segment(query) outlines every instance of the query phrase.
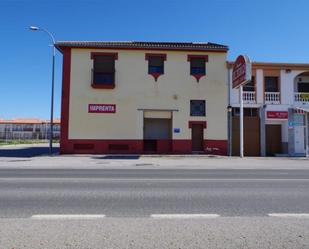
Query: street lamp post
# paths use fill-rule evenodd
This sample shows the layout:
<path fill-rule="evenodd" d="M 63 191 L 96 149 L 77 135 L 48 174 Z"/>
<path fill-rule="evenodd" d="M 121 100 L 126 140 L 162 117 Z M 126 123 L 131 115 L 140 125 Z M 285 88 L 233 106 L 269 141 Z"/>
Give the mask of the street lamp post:
<path fill-rule="evenodd" d="M 49 147 L 49 152 L 51 156 L 52 154 L 52 148 L 53 130 L 53 116 L 54 98 L 54 86 L 55 62 L 55 40 L 53 35 L 47 30 L 43 28 L 34 26 L 30 26 L 30 30 L 35 31 L 42 31 L 48 34 L 52 41 L 53 54 L 52 59 L 52 76 L 51 95 L 51 104 L 50 123 L 50 128 Z"/>

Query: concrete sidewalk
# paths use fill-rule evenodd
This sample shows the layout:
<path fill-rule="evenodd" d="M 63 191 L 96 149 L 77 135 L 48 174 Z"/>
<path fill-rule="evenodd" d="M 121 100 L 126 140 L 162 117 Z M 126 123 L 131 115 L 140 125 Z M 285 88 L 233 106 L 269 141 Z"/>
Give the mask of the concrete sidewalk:
<path fill-rule="evenodd" d="M 18 146 L 0 149 L 0 168 L 61 168 L 76 169 L 85 168 L 89 169 L 106 168 L 135 168 L 154 168 L 171 169 L 175 168 L 192 169 L 292 169 L 309 169 L 309 160 L 305 158 L 260 158 L 248 157 L 243 159 L 236 157 L 228 157 L 200 155 L 113 155 L 62 155 L 56 154 L 52 156 L 48 156 L 47 146 L 43 147 L 39 147 L 36 145 L 24 146 Z M 43 151 L 45 153 L 35 153 Z M 8 154 L 6 150 L 11 151 Z"/>
<path fill-rule="evenodd" d="M 260 158 L 248 157 L 243 159 L 236 157 L 208 156 L 206 155 L 63 155 L 55 154 L 52 156 L 48 156 L 48 145 L 36 144 L 29 145 L 0 146 L 0 168 L 61 168 L 76 169 L 85 168 L 89 169 L 106 168 L 135 168 L 155 168 L 170 169 L 174 168 L 203 169 L 292 169 L 309 169 L 309 160 L 305 158 Z M 58 151 L 60 145 L 55 145 L 55 151 Z"/>

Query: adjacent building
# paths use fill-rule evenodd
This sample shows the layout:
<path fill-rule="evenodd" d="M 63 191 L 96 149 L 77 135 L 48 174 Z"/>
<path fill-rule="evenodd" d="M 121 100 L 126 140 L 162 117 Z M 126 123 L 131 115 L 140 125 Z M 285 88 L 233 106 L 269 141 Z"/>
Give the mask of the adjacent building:
<path fill-rule="evenodd" d="M 223 45 L 211 43 L 148 42 L 56 42 L 56 47 L 63 55 L 63 68 L 60 153 L 186 153 L 227 154 L 227 101 L 228 97 L 226 56 L 229 47 Z"/>
<path fill-rule="evenodd" d="M 24 119 L 16 119 L 8 120 L 0 119 L 0 140 L 44 140 L 49 138 L 50 122 L 46 120 L 36 119 L 22 118 Z M 53 139 L 60 139 L 60 119 L 55 119 L 53 127 Z"/>
<path fill-rule="evenodd" d="M 244 115 L 244 153 L 248 156 L 268 156 L 279 155 L 300 156 L 305 155 L 308 140 L 309 84 L 309 64 L 273 63 L 265 63 L 252 62 L 252 81 L 243 87 Z M 232 117 L 231 121 L 232 131 L 232 155 L 239 155 L 239 91 L 232 88 L 230 83 L 229 88 L 230 96 L 229 100 L 232 107 Z M 228 63 L 229 71 L 231 77 L 231 67 L 233 63 Z"/>

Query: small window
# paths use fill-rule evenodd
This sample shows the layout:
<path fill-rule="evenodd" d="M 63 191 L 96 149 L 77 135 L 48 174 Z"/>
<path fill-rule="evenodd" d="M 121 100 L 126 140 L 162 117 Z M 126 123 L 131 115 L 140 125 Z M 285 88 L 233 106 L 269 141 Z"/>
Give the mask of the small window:
<path fill-rule="evenodd" d="M 208 55 L 188 55 L 187 61 L 188 60 L 190 63 L 190 75 L 194 76 L 196 79 L 198 83 L 200 79 L 200 78 L 206 75 L 206 62 L 208 62 Z"/>
<path fill-rule="evenodd" d="M 159 76 L 164 74 L 164 62 L 166 59 L 166 54 L 156 54 L 146 53 L 145 56 L 145 60 L 149 61 L 148 62 L 148 74 L 152 75 L 154 78 L 156 82 Z"/>
<path fill-rule="evenodd" d="M 305 93 L 309 93 L 309 82 L 298 82 L 298 92 Z"/>
<path fill-rule="evenodd" d="M 243 87 L 243 91 L 252 92 L 256 91 L 255 90 L 255 78 L 256 77 L 252 76 L 251 81 L 244 85 Z"/>
<path fill-rule="evenodd" d="M 204 100 L 191 100 L 190 103 L 190 116 L 206 116 L 206 101 Z"/>
<path fill-rule="evenodd" d="M 279 92 L 279 86 L 278 77 L 265 77 L 265 92 Z"/>
<path fill-rule="evenodd" d="M 113 57 L 111 56 L 96 56 L 94 59 L 94 69 L 93 80 L 93 84 L 113 84 L 115 83 L 114 79 L 115 71 L 115 62 Z"/>
<path fill-rule="evenodd" d="M 114 88 L 115 84 L 115 61 L 117 58 L 117 53 L 93 53 L 92 52 L 91 57 L 93 60 L 92 81 L 92 86 L 95 88 Z"/>
<path fill-rule="evenodd" d="M 23 131 L 33 131 L 33 125 L 29 124 L 25 124 L 23 127 Z"/>
<path fill-rule="evenodd" d="M 163 74 L 164 74 L 164 58 L 159 56 L 150 56 L 148 60 L 148 74 L 156 73 Z"/>
<path fill-rule="evenodd" d="M 190 63 L 190 74 L 193 75 L 204 75 L 206 74 L 205 59 L 206 58 L 191 58 Z"/>

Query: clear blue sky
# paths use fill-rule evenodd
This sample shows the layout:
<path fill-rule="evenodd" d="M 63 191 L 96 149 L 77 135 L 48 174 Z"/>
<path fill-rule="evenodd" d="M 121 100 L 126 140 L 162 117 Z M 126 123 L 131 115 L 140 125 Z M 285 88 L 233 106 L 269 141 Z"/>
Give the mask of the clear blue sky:
<path fill-rule="evenodd" d="M 49 38 L 43 32 L 31 32 L 26 28 L 31 25 L 36 25 L 44 27 L 52 32 L 58 40 L 86 40 L 185 41 L 209 41 L 228 45 L 230 49 L 228 59 L 233 60 L 239 53 L 246 53 L 255 61 L 286 62 L 302 62 L 309 63 L 309 0 L 303 0 L 195 0 L 166 0 L 128 1 L 112 0 L 108 1 L 62 0 L 47 1 L 43 0 L 36 1 L 32 0 L 0 0 L 1 51 L 0 66 L 0 118 L 30 117 L 49 118 L 50 108 L 51 54 Z M 55 118 L 60 116 L 61 76 L 62 57 L 57 51 L 56 64 Z"/>

